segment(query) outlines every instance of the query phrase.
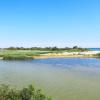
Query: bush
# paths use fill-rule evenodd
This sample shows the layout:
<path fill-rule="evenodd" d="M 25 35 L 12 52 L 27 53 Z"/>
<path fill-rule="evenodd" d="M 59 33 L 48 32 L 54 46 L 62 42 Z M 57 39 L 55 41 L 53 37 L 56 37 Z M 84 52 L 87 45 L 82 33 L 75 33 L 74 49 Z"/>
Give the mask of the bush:
<path fill-rule="evenodd" d="M 40 91 L 42 90 L 35 90 L 35 88 L 31 85 L 26 88 L 21 89 L 23 90 L 18 90 L 10 88 L 10 87 L 5 85 L 1 85 L 0 90 L 0 100 L 50 100 L 52 99 L 47 97 Z"/>
<path fill-rule="evenodd" d="M 3 60 L 30 60 L 34 58 L 32 57 L 31 57 L 20 55 L 5 55 L 4 57 L 3 55 Z"/>
<path fill-rule="evenodd" d="M 100 58 L 100 53 L 99 53 L 95 55 L 95 57 Z"/>

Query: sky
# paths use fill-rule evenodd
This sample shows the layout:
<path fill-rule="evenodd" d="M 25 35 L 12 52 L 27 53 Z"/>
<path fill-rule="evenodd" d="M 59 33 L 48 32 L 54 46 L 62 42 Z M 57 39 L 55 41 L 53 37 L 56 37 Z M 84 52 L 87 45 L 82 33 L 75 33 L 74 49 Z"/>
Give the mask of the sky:
<path fill-rule="evenodd" d="M 46 47 L 52 46 L 63 47 L 71 47 L 76 45 L 82 47 L 100 47 L 100 0 L 0 0 L 0 47 L 8 47 L 12 46 L 17 47 L 33 47 L 37 46 Z"/>

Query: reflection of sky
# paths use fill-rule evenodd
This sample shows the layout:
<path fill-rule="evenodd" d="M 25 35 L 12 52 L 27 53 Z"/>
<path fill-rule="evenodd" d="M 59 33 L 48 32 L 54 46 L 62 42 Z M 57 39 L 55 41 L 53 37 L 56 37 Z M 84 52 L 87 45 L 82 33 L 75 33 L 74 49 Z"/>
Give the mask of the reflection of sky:
<path fill-rule="evenodd" d="M 90 100 L 89 97 L 93 97 L 92 98 L 91 100 L 100 100 L 97 98 L 100 98 L 100 69 L 99 64 L 100 66 L 100 61 L 99 59 L 85 58 L 60 58 L 54 59 L 54 58 L 52 59 L 44 59 L 29 61 L 4 61 L 0 60 L 0 83 L 9 84 L 11 84 L 11 86 L 16 86 L 20 87 L 25 86 L 30 84 L 34 84 L 39 88 L 43 89 L 48 95 L 53 97 L 54 100 L 75 100 L 76 97 L 76 100 Z"/>
<path fill-rule="evenodd" d="M 69 66 L 73 66 L 77 67 L 75 66 L 89 67 L 100 67 L 100 59 L 90 58 L 50 58 L 48 59 L 43 59 L 33 60 L 33 62 L 41 63 L 46 64 L 56 65 L 67 66 L 65 67 Z"/>

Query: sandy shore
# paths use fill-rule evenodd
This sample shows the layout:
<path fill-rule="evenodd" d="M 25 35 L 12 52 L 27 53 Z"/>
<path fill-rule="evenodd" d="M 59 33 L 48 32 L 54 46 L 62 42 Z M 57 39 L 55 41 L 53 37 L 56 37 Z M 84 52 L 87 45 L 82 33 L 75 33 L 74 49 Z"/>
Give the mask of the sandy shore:
<path fill-rule="evenodd" d="M 0 60 L 4 59 L 2 58 L 4 57 L 0 57 Z"/>
<path fill-rule="evenodd" d="M 100 51 L 86 51 L 84 52 L 70 52 L 58 53 L 54 53 L 42 54 L 39 56 L 34 56 L 34 59 L 39 59 L 52 58 L 65 58 L 63 57 L 68 58 L 91 58 L 96 54 L 100 53 Z"/>

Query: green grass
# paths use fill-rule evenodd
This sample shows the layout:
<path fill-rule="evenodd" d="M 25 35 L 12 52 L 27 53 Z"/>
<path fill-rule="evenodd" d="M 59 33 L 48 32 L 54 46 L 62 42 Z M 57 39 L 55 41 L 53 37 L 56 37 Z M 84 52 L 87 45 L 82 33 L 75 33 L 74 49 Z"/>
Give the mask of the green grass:
<path fill-rule="evenodd" d="M 75 49 L 65 50 L 59 50 L 61 49 L 57 50 L 46 50 L 48 51 L 44 50 L 7 50 L 3 49 L 5 50 L 0 50 L 0 57 L 1 57 L 5 60 L 29 60 L 27 59 L 31 60 L 29 59 L 34 59 L 34 56 L 40 56 L 42 54 L 53 53 L 57 53 L 70 52 L 80 52 L 85 50 L 81 49 L 83 50 L 79 49 Z"/>
<path fill-rule="evenodd" d="M 18 90 L 14 88 L 10 88 L 10 87 L 5 85 L 1 85 L 0 88 L 0 100 L 51 100 L 51 98 L 47 97 L 43 94 L 41 90 L 37 90 L 31 85 L 27 87 L 20 90 Z"/>
<path fill-rule="evenodd" d="M 4 60 L 21 60 L 32 59 L 35 57 L 33 56 L 38 56 L 42 54 L 49 53 L 48 51 L 44 51 L 34 50 L 1 50 L 0 53 L 0 57 L 3 57 Z"/>
<path fill-rule="evenodd" d="M 93 56 L 97 57 L 95 58 L 100 58 L 100 53 L 97 54 Z"/>

